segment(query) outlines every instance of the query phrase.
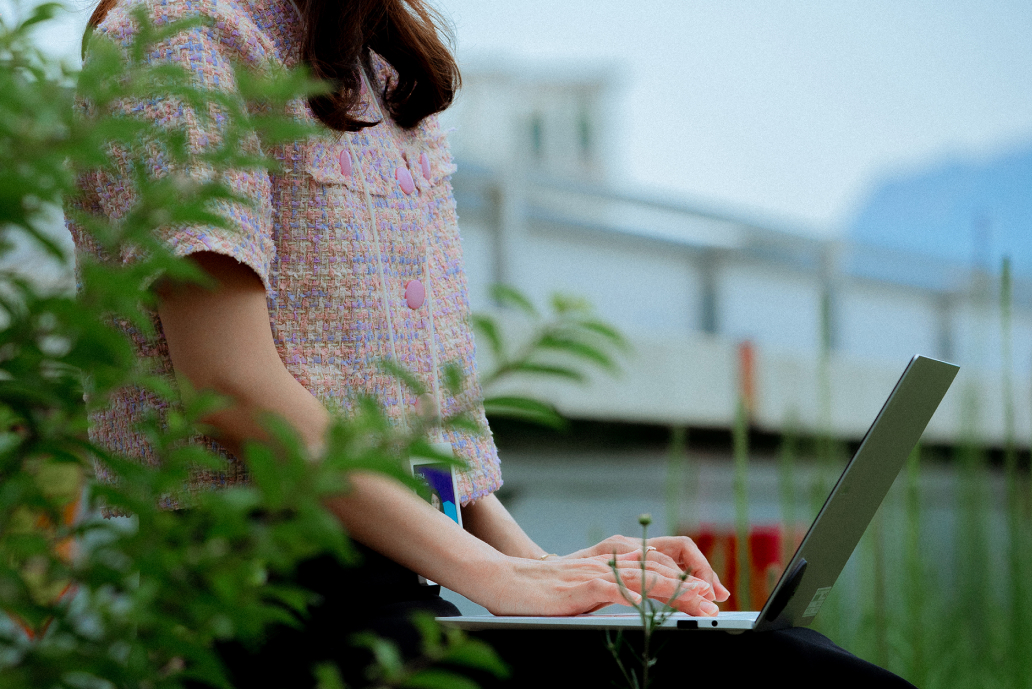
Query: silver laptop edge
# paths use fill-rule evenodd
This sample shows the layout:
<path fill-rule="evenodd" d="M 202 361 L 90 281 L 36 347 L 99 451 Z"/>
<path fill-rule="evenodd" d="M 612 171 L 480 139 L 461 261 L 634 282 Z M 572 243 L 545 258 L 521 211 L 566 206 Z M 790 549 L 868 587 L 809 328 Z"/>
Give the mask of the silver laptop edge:
<path fill-rule="evenodd" d="M 902 467 L 959 371 L 956 365 L 916 355 L 909 363 L 836 483 L 761 611 L 757 612 L 722 612 L 716 617 L 694 617 L 678 613 L 670 616 L 663 628 L 739 631 L 750 630 L 762 631 L 809 625 L 815 617 Z M 592 628 L 640 628 L 639 616 L 623 614 L 610 615 L 590 614 L 571 617 L 468 616 L 437 618 L 440 623 L 469 630 L 534 628 L 561 629 Z"/>

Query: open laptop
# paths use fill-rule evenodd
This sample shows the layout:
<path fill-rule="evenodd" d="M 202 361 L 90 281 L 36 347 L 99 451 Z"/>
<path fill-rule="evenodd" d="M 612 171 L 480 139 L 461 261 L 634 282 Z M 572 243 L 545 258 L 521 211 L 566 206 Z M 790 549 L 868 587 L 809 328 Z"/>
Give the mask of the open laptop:
<path fill-rule="evenodd" d="M 762 609 L 748 612 L 721 612 L 715 617 L 695 617 L 676 612 L 665 621 L 663 628 L 686 630 L 762 631 L 809 625 L 818 612 L 910 453 L 917 443 L 959 370 L 955 365 L 916 355 L 908 365 L 841 475 Z M 470 630 L 539 628 L 556 629 L 588 628 L 597 629 L 641 627 L 640 616 L 636 613 L 590 614 L 562 617 L 500 616 L 466 616 L 437 618 L 440 624 Z"/>

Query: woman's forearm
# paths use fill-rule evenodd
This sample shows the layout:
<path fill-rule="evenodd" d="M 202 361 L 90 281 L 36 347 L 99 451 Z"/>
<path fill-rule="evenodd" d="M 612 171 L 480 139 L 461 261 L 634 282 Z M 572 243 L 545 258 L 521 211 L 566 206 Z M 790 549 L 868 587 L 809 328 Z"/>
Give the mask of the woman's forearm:
<path fill-rule="evenodd" d="M 510 558 L 464 530 L 448 517 L 393 479 L 379 474 L 355 473 L 349 477 L 351 488 L 346 494 L 330 499 L 327 505 L 341 520 L 352 537 L 398 563 L 473 600 L 486 603 L 492 596 L 486 589 L 492 580 L 499 581 L 511 567 Z"/>
<path fill-rule="evenodd" d="M 204 419 L 220 442 L 237 454 L 248 440 L 264 438 L 262 416 L 274 412 L 292 425 L 315 456 L 319 454 L 331 417 L 321 403 L 286 370 L 274 346 L 263 287 L 254 272 L 230 258 L 212 254 L 198 254 L 192 259 L 217 282 L 213 290 L 194 285 L 164 285 L 159 291 L 159 314 L 177 377 L 187 380 L 196 389 L 212 389 L 230 399 L 231 404 Z M 495 579 L 508 558 L 490 545 L 466 532 L 398 482 L 379 475 L 359 474 L 351 476 L 351 489 L 327 504 L 353 538 L 396 561 L 473 599 L 480 597 L 473 589 L 484 580 Z M 479 525 L 490 524 L 490 519 L 473 519 Z"/>
<path fill-rule="evenodd" d="M 548 553 L 530 539 L 494 494 L 490 494 L 462 508 L 463 523 L 466 529 L 478 538 L 488 543 L 503 553 L 515 557 L 539 559 Z"/>

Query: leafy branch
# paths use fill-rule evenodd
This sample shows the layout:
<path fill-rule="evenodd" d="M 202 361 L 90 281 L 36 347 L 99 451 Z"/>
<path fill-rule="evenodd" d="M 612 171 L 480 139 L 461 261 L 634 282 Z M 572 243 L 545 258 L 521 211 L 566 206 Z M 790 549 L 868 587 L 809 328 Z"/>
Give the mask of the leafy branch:
<path fill-rule="evenodd" d="M 178 689 L 190 680 L 217 687 L 231 686 L 213 644 L 220 641 L 256 642 L 272 624 L 298 625 L 314 597 L 288 581 L 299 562 L 324 553 L 350 564 L 352 549 L 339 523 L 325 508 L 324 498 L 347 491 L 350 471 L 373 470 L 414 485 L 400 461 L 409 454 L 433 452 L 425 437 L 428 427 L 469 424 L 462 419 L 432 419 L 411 430 L 394 428 L 374 399 L 362 398 L 329 430 L 324 459 L 316 463 L 292 428 L 281 419 L 267 419 L 268 443 L 251 443 L 244 450 L 250 485 L 189 496 L 187 510 L 160 509 L 197 472 L 217 483 L 226 470 L 226 461 L 195 442 L 205 428 L 198 422 L 226 401 L 139 369 L 126 331 L 148 338 L 155 334 L 153 282 L 156 275 L 200 281 L 200 271 L 172 254 L 160 239 L 171 225 L 200 225 L 231 229 L 226 204 L 251 207 L 226 181 L 232 173 L 276 167 L 255 145 L 297 141 L 314 130 L 290 116 L 288 105 L 324 88 L 302 73 L 236 70 L 234 95 L 199 88 L 183 67 L 150 61 L 161 41 L 202 25 L 201 18 L 158 25 L 137 7 L 135 36 L 118 46 L 98 34 L 89 38 L 89 55 L 79 75 L 54 65 L 31 44 L 31 29 L 53 17 L 56 4 L 39 5 L 24 21 L 0 20 L 0 259 L 9 258 L 14 233 L 22 232 L 71 273 L 73 261 L 52 238 L 48 211 L 67 199 L 67 213 L 86 244 L 98 249 L 99 258 L 79 257 L 77 296 L 45 288 L 10 265 L 0 269 L 0 689 L 104 687 Z M 155 463 L 143 466 L 91 440 L 87 412 L 128 385 L 154 401 L 157 412 L 144 419 L 124 419 L 155 448 Z M 450 636 L 427 646 L 429 654 L 410 675 L 437 673 L 438 685 L 462 686 L 462 678 L 435 664 L 499 670 L 491 649 Z M 96 184 L 119 175 L 132 181 L 132 210 L 115 220 L 98 209 L 78 205 L 77 178 L 97 170 Z M 137 103 L 165 103 L 194 117 L 208 135 L 205 147 L 191 147 L 182 128 L 160 126 L 138 114 Z M 133 519 L 99 519 L 100 507 L 133 515 Z M 111 484 L 93 479 L 95 464 L 118 479 Z"/>
<path fill-rule="evenodd" d="M 498 318 L 488 314 L 476 314 L 473 318 L 473 326 L 481 341 L 487 344 L 492 357 L 492 367 L 481 373 L 481 383 L 486 392 L 505 386 L 513 379 L 530 377 L 555 379 L 584 384 L 588 379 L 587 369 L 600 369 L 611 374 L 619 372 L 618 357 L 631 351 L 628 342 L 613 326 L 597 318 L 588 303 L 583 300 L 563 295 L 552 295 L 549 314 L 543 315 L 526 296 L 514 288 L 506 285 L 494 285 L 491 295 L 497 304 L 519 314 L 530 323 L 530 334 L 510 348 Z M 488 394 L 483 403 L 489 416 L 515 418 L 555 428 L 563 428 L 567 423 L 551 404 L 531 397 L 512 394 Z"/>
<path fill-rule="evenodd" d="M 484 672 L 499 678 L 508 678 L 509 670 L 488 645 L 481 641 L 468 637 L 460 630 L 451 628 L 443 629 L 430 614 L 420 613 L 412 618 L 422 640 L 422 652 L 419 658 L 405 662 L 396 644 L 374 634 L 362 633 L 351 639 L 354 645 L 368 649 L 375 661 L 366 669 L 371 688 L 380 689 L 430 687 L 451 687 L 455 689 L 472 689 L 476 685 L 468 679 L 454 673 L 448 668 L 455 667 Z M 336 665 L 327 664 L 317 668 L 318 689 L 345 689 Z"/>

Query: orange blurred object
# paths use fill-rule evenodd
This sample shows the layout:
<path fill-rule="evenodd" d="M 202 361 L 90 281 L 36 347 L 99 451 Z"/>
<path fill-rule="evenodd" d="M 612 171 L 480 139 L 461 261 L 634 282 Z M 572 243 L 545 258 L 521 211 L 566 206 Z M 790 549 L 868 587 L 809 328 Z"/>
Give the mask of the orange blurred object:
<path fill-rule="evenodd" d="M 16 614 L 8 612 L 8 614 L 22 630 L 31 641 L 44 635 L 52 622 L 54 618 L 47 618 L 38 627 L 34 627 L 25 620 Z M 65 562 L 71 562 L 76 554 L 76 541 L 71 537 L 58 540 L 54 543 L 54 553 Z M 74 524 L 78 518 L 81 501 L 81 491 L 77 496 L 63 507 L 61 517 L 63 525 L 70 526 Z M 64 600 L 74 595 L 76 588 L 73 581 L 51 582 L 61 587 L 53 598 L 53 602 Z M 40 515 L 35 520 L 35 527 L 43 531 L 52 530 L 52 521 L 45 515 Z"/>

